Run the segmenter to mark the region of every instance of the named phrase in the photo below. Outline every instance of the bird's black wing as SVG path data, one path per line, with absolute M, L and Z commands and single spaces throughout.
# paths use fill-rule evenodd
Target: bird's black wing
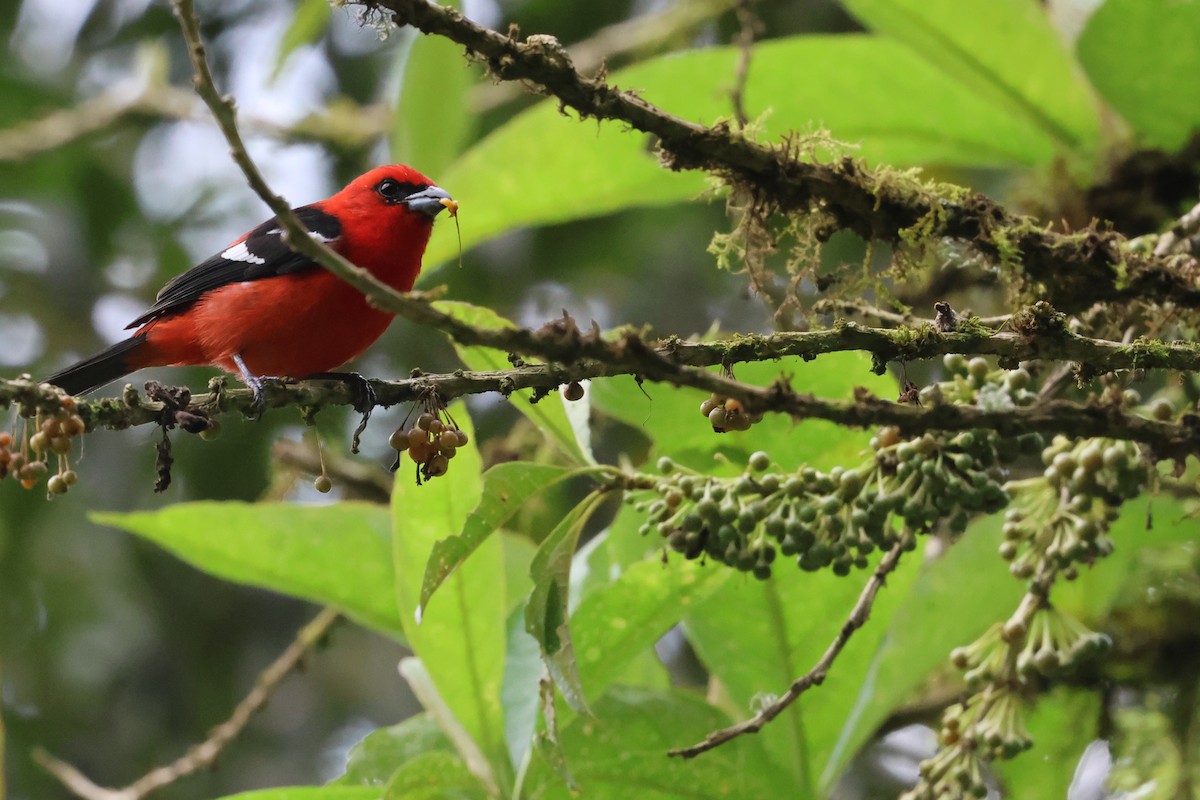
M 153 306 L 126 327 L 130 329 L 192 304 L 208 292 L 228 284 L 294 273 L 314 268 L 316 264 L 307 257 L 294 251 L 284 243 L 282 229 L 273 217 L 255 228 L 243 239 L 171 280 L 160 291 Z M 296 216 L 315 237 L 326 243 L 334 243 L 341 234 L 341 225 L 337 218 L 313 206 L 295 209 Z

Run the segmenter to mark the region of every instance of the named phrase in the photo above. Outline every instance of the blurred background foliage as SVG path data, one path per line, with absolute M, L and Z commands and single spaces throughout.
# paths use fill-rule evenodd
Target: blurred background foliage
M 404 160 L 429 174 L 461 201 L 465 252 L 458 267 L 455 230 L 438 224 L 422 283 L 532 327 L 568 310 L 583 323 L 649 325 L 658 334 L 770 330 L 770 314 L 740 276 L 717 270 L 707 249 L 713 232 L 729 227 L 720 202 L 693 201 L 705 188 L 703 176 L 662 172 L 644 139 L 559 118 L 556 106 L 493 83 L 448 43 L 393 29 L 360 8 L 333 9 L 324 0 L 234 0 L 197 3 L 219 84 L 236 98 L 251 150 L 272 187 L 298 205 L 326 196 L 371 165 Z M 26 756 L 35 745 L 73 761 L 101 784 L 118 785 L 175 756 L 221 719 L 312 612 L 310 605 L 223 582 L 183 564 L 147 542 L 88 522 L 88 511 L 155 510 L 185 500 L 253 500 L 264 496 L 314 502 L 319 497 L 289 471 L 272 465 L 272 444 L 281 438 L 301 439 L 298 414 L 270 413 L 261 422 L 228 421 L 215 443 L 179 436 L 173 485 L 166 495 L 153 495 L 153 431 L 144 429 L 87 436 L 77 488 L 64 500 L 0 482 L 0 659 L 10 800 L 64 796 Z M 0 366 L 7 374 L 50 372 L 120 337 L 160 285 L 267 215 L 231 162 L 221 137 L 191 95 L 186 53 L 168 7 L 148 0 L 44 0 L 0 3 Z M 1141 107 L 1154 88 L 1126 81 L 1109 62 L 1118 24 L 1098 29 L 1078 49 L 1083 65 L 1097 65 L 1090 79 L 1137 130 L 1137 141 L 1119 120 L 1104 127 L 1077 62 L 1047 63 L 1045 84 L 1028 88 L 1048 117 L 1009 110 L 979 86 L 946 87 L 926 63 L 896 50 L 875 49 L 872 82 L 838 69 L 857 37 L 812 37 L 801 50 L 776 45 L 795 34 L 853 34 L 863 30 L 843 5 L 822 0 L 757 0 L 753 9 L 763 22 L 747 99 L 765 137 L 825 125 L 840 139 L 862 141 L 865 158 L 904 167 L 925 164 L 937 175 L 1085 224 L 1092 208 L 1082 198 L 1116 143 L 1182 149 L 1196 120 Z M 395 665 L 404 649 L 379 635 L 345 624 L 333 634 L 336 657 L 312 659 L 221 758 L 219 768 L 171 788 L 172 797 L 215 797 L 250 788 L 292 783 L 319 783 L 341 775 L 347 748 L 368 732 L 417 710 Z M 474 19 L 582 43 L 577 63 L 594 67 L 606 56 L 610 72 L 672 112 L 707 123 L 732 114 L 735 52 L 710 49 L 730 42 L 739 27 L 731 2 L 473 0 L 463 8 Z M 621 413 L 619 396 L 608 400 L 610 420 L 597 426 L 598 451 L 644 457 L 657 434 L 659 451 L 677 455 L 696 445 L 662 419 L 695 399 L 662 386 L 651 424 L 636 407 Z M 397 322 L 357 368 L 376 378 L 456 369 L 455 351 L 437 334 Z M 486 461 L 534 451 L 531 432 L 507 404 L 486 397 L 470 401 Z M 912 740 L 879 743 L 883 757 L 854 767 L 843 789 L 848 797 L 895 790 L 895 770 L 886 770 L 888 747 L 911 748 Z M 786 425 L 759 433 L 808 456 L 823 452 L 829 463 L 862 447 L 859 435 L 788 444 Z M 376 413 L 361 459 L 386 466 L 391 456 L 384 439 L 406 410 Z M 62 110 L 97 130 L 58 144 L 56 127 L 31 130 L 25 123 Z M 1072 42 L 1096 2 L 1050 3 L 1059 34 Z M 324 411 L 318 425 L 336 452 L 356 420 Z M 860 261 L 862 244 L 838 236 L 821 256 L 830 263 Z M 1179 575 L 1179 560 L 1122 562 L 1132 572 Z M 919 652 L 921 623 L 941 615 L 913 600 L 910 653 Z M 678 51 L 696 77 L 686 83 L 654 57 Z M 162 371 L 161 377 L 200 388 L 211 374 L 205 370 Z M 1088 705 L 1067 692 L 1048 705 L 1062 720 Z M 1179 212 L 1186 196 L 1153 198 L 1162 205 L 1154 225 Z M 1185 42 L 1170 51 L 1177 74 L 1193 74 Z M 843 581 L 821 615 L 832 621 L 847 602 Z M 936 96 L 915 128 L 907 104 Z M 831 358 L 814 383 L 857 364 Z M 975 591 L 969 551 L 957 591 Z M 1180 589 L 1170 600 L 1194 611 L 1196 598 Z M 1129 49 L 1138 57 L 1160 58 L 1150 42 Z M 1006 591 L 983 592 L 1004 613 Z M 1191 643 L 1194 631 L 1173 629 L 1166 637 Z M 688 654 L 675 659 L 675 677 L 684 681 Z M 974 555 L 995 550 L 995 530 Z M 1117 610 L 1136 606 L 1135 597 L 1112 601 Z M 1060 768 L 1080 758 L 1066 746 Z M 1064 181 L 1069 188 L 1052 196 L 1043 191 Z M 733 604 L 711 603 L 714 618 Z
M 0 638 L 11 799 L 65 796 L 27 757 L 35 744 L 79 764 L 101 783 L 119 784 L 177 755 L 223 717 L 312 611 L 306 604 L 216 580 L 146 543 L 87 521 L 88 511 L 156 508 L 188 499 L 256 499 L 273 484 L 269 445 L 281 437 L 300 438 L 299 417 L 270 413 L 260 424 L 229 421 L 217 442 L 179 441 L 174 486 L 165 496 L 152 494 L 154 434 L 147 429 L 90 436 L 79 467 L 85 477 L 69 502 L 51 503 L 6 481 L 0 487 Z M 268 215 L 234 167 L 220 134 L 190 95 L 190 72 L 177 23 L 165 3 L 142 0 L 11 1 L 0 4 L 0 131 L 101 96 L 125 103 L 149 86 L 174 86 L 184 97 L 184 117 L 150 111 L 130 113 L 92 136 L 0 164 L 0 369 L 47 374 L 115 339 L 163 283 Z M 236 98 L 251 150 L 272 186 L 296 205 L 321 199 L 376 162 L 409 161 L 456 194 L 442 174 L 456 155 L 531 103 L 529 96 L 493 86 L 462 61 L 460 49 L 445 43 L 405 76 L 413 35 L 363 21 L 361 8 L 330 9 L 325 0 L 198 2 L 218 83 Z M 467 251 L 458 269 L 452 226 L 442 224 L 435 235 L 441 265 L 428 261 L 424 286 L 446 284 L 449 296 L 494 308 L 515 321 L 538 325 L 568 309 L 585 322 L 651 324 L 662 333 L 701 333 L 717 320 L 730 329 L 761 330 L 768 316 L 740 279 L 714 270 L 704 248 L 723 216 L 720 204 L 692 203 L 619 213 L 617 217 L 514 233 Z M 171 790 L 178 797 L 213 797 L 254 787 L 327 780 L 341 773 L 346 748 L 371 729 L 397 721 L 417 709 L 395 670 L 402 647 L 348 625 L 335 632 L 337 659 L 315 658 L 303 679 L 292 679 L 218 768 Z M 475 20 L 553 34 L 571 44 L 609 25 L 663 10 L 665 2 L 483 2 L 465 9 Z M 398 322 L 358 365 L 362 373 L 381 377 L 453 369 L 458 363 L 442 336 Z M 847 13 L 832 2 L 772 2 L 759 9 L 772 35 L 853 28 Z M 636 55 L 728 41 L 737 24 L 730 13 L 705 15 Z M 346 128 L 346 142 L 273 135 L 312 115 Z M 386 435 L 403 411 L 375 416 L 363 458 L 387 464 Z M 507 431 L 514 417 L 501 403 L 484 398 L 474 407 L 486 431 Z M 349 423 L 343 414 L 325 412 L 320 423 L 337 449 Z M 162 370 L 159 377 L 203 387 L 210 370 Z M 281 493 L 311 502 L 318 496 L 303 482 Z M 529 163 L 495 164 L 519 182 Z M 475 209 L 462 214 L 464 233 L 471 234 Z

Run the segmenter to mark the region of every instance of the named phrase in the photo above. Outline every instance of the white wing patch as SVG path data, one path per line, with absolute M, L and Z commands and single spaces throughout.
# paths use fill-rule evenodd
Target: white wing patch
M 265 264 L 265 260 L 249 251 L 244 241 L 228 248 L 221 253 L 221 258 L 230 261 L 236 261 L 259 265 Z

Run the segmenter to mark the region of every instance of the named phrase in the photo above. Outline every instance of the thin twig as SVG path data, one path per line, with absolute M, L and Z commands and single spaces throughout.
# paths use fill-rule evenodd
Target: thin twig
M 905 533 L 884 556 L 866 584 L 849 616 L 821 658 L 808 672 L 796 679 L 782 696 L 762 708 L 751 718 L 735 725 L 709 733 L 703 741 L 691 746 L 669 750 L 668 755 L 692 758 L 717 747 L 741 735 L 757 732 L 786 709 L 807 690 L 824 682 L 830 668 L 853 634 L 868 621 L 875 598 L 887 578 L 897 567 L 911 533 Z
M 153 769 L 123 789 L 112 789 L 98 786 L 78 769 L 40 749 L 33 751 L 34 760 L 73 793 L 84 800 L 141 800 L 153 792 L 212 765 L 227 745 L 240 734 L 254 714 L 263 708 L 286 676 L 300 664 L 340 618 L 340 612 L 326 607 L 309 623 L 300 630 L 294 640 L 259 676 L 250 692 L 234 709 L 230 717 L 212 730 L 206 740 L 188 749 L 184 756 L 169 764 Z
M 691 31 L 718 17 L 734 4 L 737 0 L 684 0 L 672 4 L 664 9 L 617 22 L 602 28 L 586 39 L 566 47 L 577 70 L 586 73 L 594 73 L 606 68 L 614 60 L 632 56 L 660 54 L 664 48 Z M 474 89 L 469 101 L 472 112 L 485 113 L 528 94 L 519 85 L 512 83 L 484 83 Z
M 754 42 L 761 32 L 762 24 L 752 7 L 755 0 L 737 0 L 735 9 L 740 28 L 732 41 L 739 49 L 739 53 L 733 85 L 730 92 L 730 97 L 736 118 L 740 126 L 744 128 L 750 122 L 745 106 L 745 91 L 753 49 Z
M 108 130 L 123 123 L 166 119 L 189 120 L 201 110 L 194 93 L 166 85 L 151 84 L 138 92 L 122 82 L 101 94 L 72 107 L 59 109 L 0 131 L 0 161 L 21 162 Z M 255 134 L 290 142 L 320 142 L 344 150 L 364 148 L 379 138 L 386 130 L 389 120 L 383 105 L 355 106 L 346 100 L 330 110 L 311 115 L 287 127 L 259 117 L 246 118 L 243 127 Z
M 376 465 L 326 453 L 324 467 L 334 484 L 351 496 L 382 504 L 389 503 L 394 480 L 387 471 Z M 322 469 L 320 456 L 314 448 L 300 442 L 285 439 L 274 443 L 271 450 L 272 460 L 278 465 L 312 475 L 319 474 Z

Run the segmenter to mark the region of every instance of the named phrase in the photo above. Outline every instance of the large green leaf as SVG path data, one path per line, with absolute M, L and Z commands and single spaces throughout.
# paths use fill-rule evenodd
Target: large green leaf
M 418 486 L 406 469 L 398 473 L 392 497 L 393 551 L 395 570 L 395 593 L 408 643 L 425 666 L 439 694 L 460 723 L 494 764 L 505 762 L 502 713 L 499 698 L 505 650 L 504 622 L 507 604 L 501 539 L 492 536 L 480 544 L 474 555 L 443 583 L 439 603 L 432 604 L 418 620 L 422 578 L 436 542 L 461 532 L 471 509 L 477 506 L 482 491 L 481 460 L 476 446 L 461 447 L 447 474 Z M 465 431 L 473 435 L 465 406 L 457 403 L 450 411 Z
M 247 792 L 221 798 L 221 800 L 383 800 L 382 788 L 373 787 L 320 786 L 316 787 L 290 787 Z
M 329 506 L 308 506 L 270 503 L 198 502 L 178 504 L 154 512 L 98 513 L 91 515 L 96 522 L 120 528 L 153 542 L 200 569 L 227 580 L 260 587 L 335 607 L 360 622 L 396 638 L 402 634 L 402 623 L 393 599 L 393 575 L 390 556 L 390 521 L 386 510 L 372 504 L 347 502 Z
M 1008 566 L 996 553 L 1001 540 L 999 515 L 978 520 L 946 553 L 926 567 L 892 616 L 887 633 L 869 669 L 855 690 L 857 697 L 838 734 L 830 731 L 835 743 L 821 774 L 822 784 L 831 785 L 860 748 L 897 706 L 906 701 L 934 669 L 946 664 L 950 649 L 972 642 L 994 622 L 1011 615 L 1026 587 L 1008 573 Z
M 693 694 L 616 686 L 595 704 L 597 720 L 579 716 L 560 733 L 567 765 L 582 791 L 575 795 L 542 759 L 532 768 L 525 784 L 533 789 L 529 795 L 546 799 L 573 797 L 652 800 L 756 798 L 799 797 L 788 776 L 772 765 L 763 753 L 763 737 L 742 737 L 691 761 L 666 757 L 666 751 L 695 733 L 729 725 L 729 718 Z
M 1119 599 L 1139 578 L 1136 564 L 1146 550 L 1164 548 L 1182 544 L 1194 544 L 1200 531 L 1200 523 L 1178 499 L 1165 494 L 1157 497 L 1142 496 L 1126 504 L 1109 531 L 1116 547 L 1112 554 L 1081 570 L 1077 580 L 1056 586 L 1053 595 L 1056 606 L 1093 624 L 1102 621 Z
M 329 0 L 301 0 L 293 13 L 292 19 L 280 41 L 273 69 L 273 77 L 277 77 L 291 54 L 300 46 L 314 43 L 324 32 L 330 23 L 331 11 L 331 4 Z
M 642 654 L 653 651 L 654 644 L 688 613 L 733 578 L 733 572 L 721 565 L 676 559 L 665 565 L 656 560 L 644 560 L 633 564 L 608 586 L 589 593 L 574 611 L 571 623 L 580 678 L 585 689 L 592 696 L 598 696 L 619 679 L 626 677 L 626 668 Z
M 1200 127 L 1200 47 L 1200 3 L 1196 0 L 1106 0 L 1091 17 L 1077 43 L 1078 56 L 1095 86 L 1105 98 L 1134 128 L 1143 144 L 1174 150 Z
M 465 763 L 455 755 L 447 752 L 432 751 L 424 753 L 401 766 L 394 774 L 388 784 L 384 796 L 384 800 L 484 800 L 489 796 L 486 788 L 470 771 Z
M 871 162 L 902 166 L 937 164 L 968 166 L 1021 166 L 1049 163 L 1056 151 L 1055 142 L 1027 117 L 960 82 L 905 44 L 875 36 L 795 36 L 757 44 L 744 95 L 752 118 L 762 116 L 761 136 L 765 139 L 824 126 L 839 140 L 860 145 L 856 153 Z M 578 122 L 560 113 L 557 101 L 545 101 L 520 114 L 475 145 L 446 171 L 441 182 L 462 204 L 463 245 L 469 247 L 517 227 L 548 224 L 609 213 L 625 208 L 668 204 L 694 198 L 707 187 L 702 172 L 672 172 L 659 166 L 648 137 L 615 122 Z M 663 56 L 610 75 L 612 83 L 632 89 L 676 115 L 708 125 L 733 113 L 725 88 L 734 80 L 738 49 L 719 47 Z M 446 262 L 458 251 L 454 237 L 444 231 L 431 242 L 426 263 Z M 1077 137 L 1084 137 L 1086 118 L 1073 99 L 1059 113 Z M 1068 72 L 1065 93 L 1079 84 Z M 1046 80 L 1061 78 L 1057 69 Z
M 1088 85 L 1039 2 L 1029 0 L 845 0 L 845 5 L 869 27 L 904 44 L 939 70 L 945 82 L 959 85 L 995 109 L 1004 111 L 1020 124 L 1037 131 L 1061 150 L 1087 154 L 1095 149 L 1099 135 L 1098 115 Z
M 494 466 L 484 474 L 482 494 L 479 504 L 469 515 L 461 532 L 434 544 L 423 578 L 418 610 L 423 609 L 442 582 L 476 550 L 480 544 L 512 517 L 529 498 L 572 475 L 571 471 L 563 467 L 525 462 L 509 462 Z
M 712 674 L 725 686 L 735 704 L 749 717 L 760 697 L 780 693 L 817 662 L 838 633 L 868 578 L 869 570 L 842 579 L 828 570 L 810 574 L 779 564 L 772 579 L 762 582 L 747 577 L 729 581 L 686 616 L 689 639 Z M 838 775 L 826 773 L 826 765 L 834 754 L 836 733 L 854 710 L 861 685 L 872 680 L 872 662 L 894 613 L 907 596 L 919 571 L 921 550 L 906 555 L 876 599 L 868 624 L 854 634 L 821 686 L 812 689 L 773 722 L 765 745 L 777 764 L 792 770 L 798 785 L 812 796 L 825 796 Z M 690 737 L 699 740 L 706 731 L 694 731 Z
M 390 139 L 392 157 L 396 161 L 409 164 L 436 179 L 460 153 L 476 121 L 469 110 L 468 91 L 477 80 L 480 70 L 464 61 L 461 47 L 445 37 L 421 35 L 414 32 L 415 38 L 405 53 L 399 98 L 394 109 Z M 458 8 L 460 2 L 445 3 Z
M 568 621 L 568 606 L 570 571 L 578 539 L 583 527 L 599 505 L 603 496 L 594 491 L 571 510 L 539 546 L 530 567 L 533 588 L 526 609 L 526 630 L 538 643 L 550 674 L 569 706 L 578 713 L 587 713 L 587 705 L 581 683 Z
M 396 725 L 373 731 L 351 749 L 348 755 L 345 773 L 333 783 L 340 785 L 355 785 L 383 787 L 400 766 L 423 754 L 434 751 L 454 753 L 453 746 L 441 731 L 434 719 L 422 712 Z
M 1100 720 L 1101 700 L 1099 692 L 1060 687 L 1037 698 L 1035 707 L 1028 712 L 1027 725 L 1035 749 L 1026 755 L 1010 761 L 1000 760 L 993 762 L 1001 777 L 1008 796 L 1025 800 L 1059 800 L 1070 796 L 1069 790 L 1074 778 L 1074 766 L 1079 760 L 1088 744 L 1099 736 L 1098 725 Z
M 945 665 L 950 651 L 956 646 L 969 644 L 996 621 L 1009 617 L 1026 589 L 1023 582 L 1013 578 L 996 552 L 1001 540 L 999 515 L 978 520 L 944 555 L 926 569 L 895 616 L 868 680 L 863 683 L 852 715 L 846 720 L 827 768 L 827 779 L 835 778 L 878 726 L 924 682 L 931 672 Z M 1117 547 L 1113 554 L 1084 570 L 1076 581 L 1055 586 L 1053 596 L 1056 606 L 1093 622 L 1103 617 L 1124 586 L 1140 550 L 1195 539 L 1196 525 L 1180 523 L 1185 511 L 1172 499 L 1162 497 L 1153 499 L 1141 498 L 1125 505 L 1111 532 Z M 1154 507 L 1156 523 L 1147 530 L 1148 507 Z
M 583 451 L 568 419 L 560 396 L 556 394 L 545 397 L 535 404 L 531 402 L 533 391 L 527 389 L 510 393 L 509 399 L 515 409 L 529 419 L 573 460 L 580 464 L 593 463 L 591 455 Z M 490 309 L 463 302 L 441 301 L 435 304 L 438 309 L 474 326 L 488 330 L 501 330 L 515 328 L 514 324 Z M 455 343 L 456 352 L 467 367 L 477 371 L 507 370 L 512 368 L 505 353 L 487 347 L 465 346 Z

